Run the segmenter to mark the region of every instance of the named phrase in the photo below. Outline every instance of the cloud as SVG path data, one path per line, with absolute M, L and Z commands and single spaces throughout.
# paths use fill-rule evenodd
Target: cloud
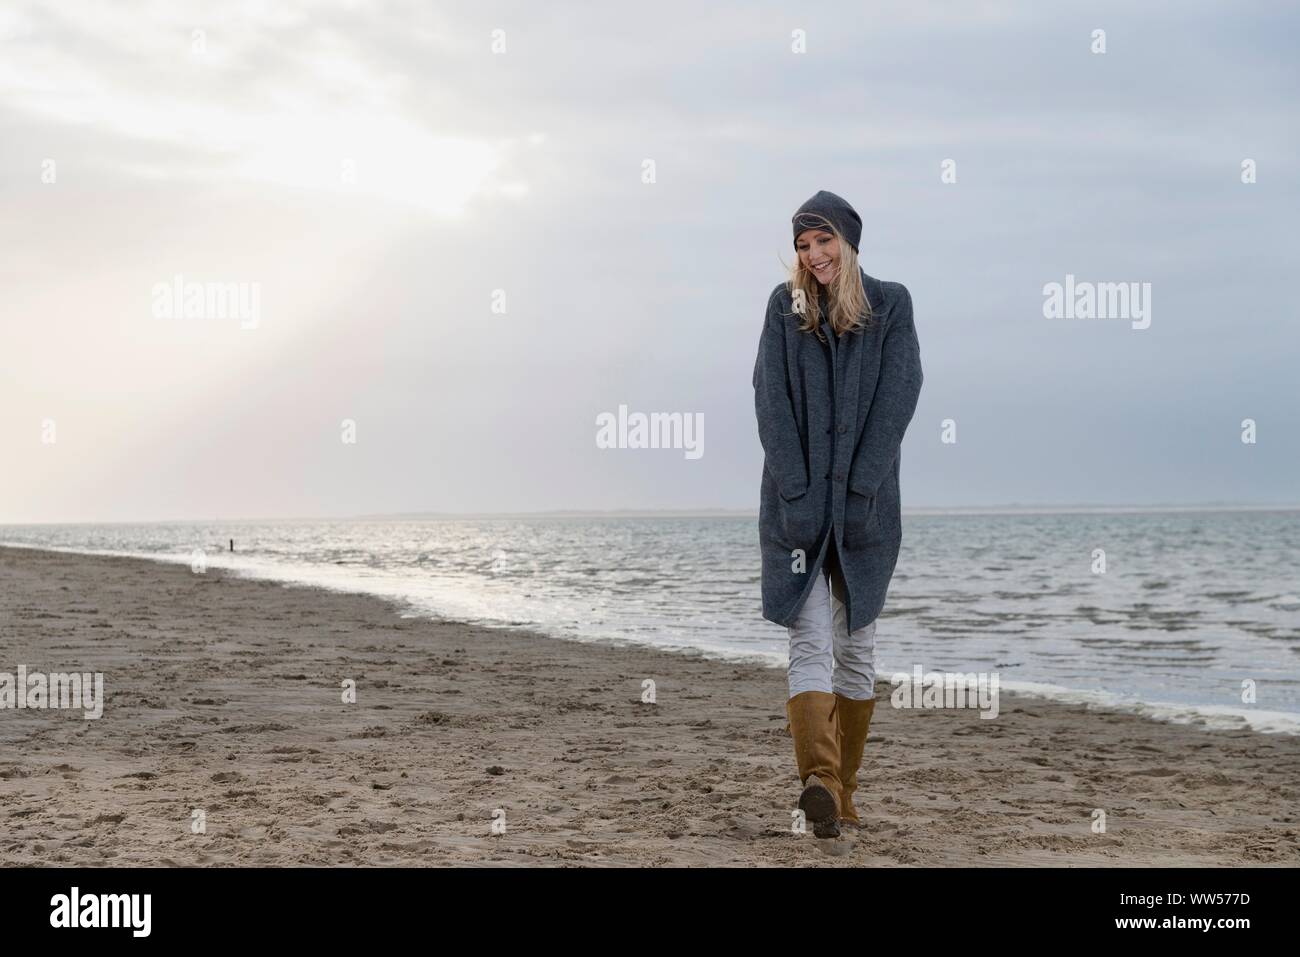
M 379 61 L 341 25 L 309 25 L 303 8 L 288 14 L 263 4 L 246 4 L 212 24 L 187 12 L 185 5 L 153 4 L 127 21 L 119 9 L 88 3 L 11 9 L 0 29 L 6 54 L 0 62 L 1 105 L 51 123 L 80 127 L 138 144 L 138 158 L 121 162 L 117 169 L 132 176 L 216 183 L 234 179 L 374 198 L 447 216 L 461 215 L 471 198 L 484 191 L 520 194 L 527 184 L 496 180 L 507 145 L 464 133 L 436 133 L 410 112 L 410 99 L 417 94 L 404 73 Z M 322 9 L 344 14 L 354 5 L 342 4 Z

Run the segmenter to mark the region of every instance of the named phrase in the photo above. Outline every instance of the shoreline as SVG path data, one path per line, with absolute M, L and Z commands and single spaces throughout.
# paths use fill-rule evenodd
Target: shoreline
M 1208 730 L 1003 691 L 1000 718 L 981 721 L 977 712 L 877 709 L 856 799 L 866 829 L 834 855 L 813 837 L 789 832 L 798 786 L 784 712 L 784 670 L 648 647 L 604 644 L 401 615 L 400 605 L 380 597 L 281 583 L 153 560 L 4 547 L 0 552 L 0 670 L 103 671 L 106 704 L 98 721 L 60 711 L 0 710 L 0 861 L 6 864 L 263 865 L 896 865 L 1293 866 L 1300 862 L 1300 738 L 1245 730 Z M 642 681 L 655 681 L 657 703 L 641 703 Z M 356 704 L 341 701 L 343 680 L 356 681 Z M 1107 813 L 1106 834 L 1091 830 L 1096 808 Z M 496 810 L 504 811 L 505 834 L 491 834 Z M 191 831 L 195 809 L 203 811 L 204 833 Z
M 227 552 L 213 552 L 208 558 L 208 567 L 241 578 L 274 582 L 293 587 L 317 588 L 353 595 L 372 597 L 393 604 L 402 617 L 420 617 L 446 624 L 538 634 L 552 640 L 646 648 L 676 654 L 698 655 L 724 663 L 752 664 L 785 670 L 785 655 L 685 645 L 673 646 L 645 640 L 614 638 L 593 639 L 579 635 L 551 633 L 539 627 L 502 621 L 481 621 L 444 614 L 423 606 L 413 598 L 355 581 L 329 580 L 336 567 L 305 564 L 300 566 L 276 562 L 262 564 L 242 558 L 229 564 Z M 1290 712 L 1219 705 L 1148 701 L 1114 692 L 1076 689 L 1034 679 L 1005 679 L 998 673 L 1002 693 L 1118 712 L 1215 731 L 1251 730 L 1261 733 L 1300 736 L 1300 715 Z M 34 545 L 0 541 L 0 549 L 24 549 L 74 555 L 141 560 L 189 567 L 192 557 L 178 553 L 146 553 Z M 877 679 L 886 683 L 898 673 L 881 667 Z

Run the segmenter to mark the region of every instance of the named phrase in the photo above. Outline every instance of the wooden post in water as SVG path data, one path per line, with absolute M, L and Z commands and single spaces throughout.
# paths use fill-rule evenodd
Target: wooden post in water
M 234 550 L 233 545 L 233 537 L 232 539 L 231 537 L 230 542 L 229 550 L 233 553 Z

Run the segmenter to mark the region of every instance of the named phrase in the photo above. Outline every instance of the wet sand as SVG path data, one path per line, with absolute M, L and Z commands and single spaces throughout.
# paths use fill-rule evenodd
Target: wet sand
M 149 561 L 0 548 L 0 672 L 104 672 L 105 711 L 96 721 L 67 710 L 0 710 L 0 863 L 11 865 L 796 865 L 800 866 L 961 865 L 1243 866 L 1300 865 L 1300 738 L 1176 725 L 1002 692 L 1000 717 L 987 721 L 971 710 L 894 710 L 883 681 L 856 802 L 866 829 L 830 843 L 790 830 L 798 786 L 785 716 L 784 671 L 647 649 L 562 641 L 529 633 L 402 617 L 400 607 L 377 598 L 258 581 Z M 655 681 L 657 703 L 641 702 L 643 680 Z M 1092 833 L 1093 810 L 1106 811 L 1106 833 Z M 356 703 L 342 701 L 344 680 L 356 682 Z M 193 831 L 194 810 L 203 812 L 203 833 Z M 878 641 L 888 642 L 887 612 Z

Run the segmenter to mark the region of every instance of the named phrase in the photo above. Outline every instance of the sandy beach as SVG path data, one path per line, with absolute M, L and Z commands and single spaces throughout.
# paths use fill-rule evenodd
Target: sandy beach
M 80 711 L 0 709 L 0 863 L 11 865 L 796 865 L 801 866 L 962 865 L 1247 866 L 1300 865 L 1300 739 L 1246 731 L 1214 732 L 1004 693 L 996 721 L 962 710 L 894 710 L 883 682 L 856 801 L 866 829 L 837 843 L 790 832 L 798 785 L 784 711 L 784 671 L 645 649 L 563 641 L 535 634 L 400 617 L 401 608 L 377 598 L 264 582 L 149 561 L 0 548 L 0 671 L 103 672 L 103 717 L 86 721 Z M 1092 812 L 1106 811 L 1107 833 L 1092 833 Z M 656 703 L 641 702 L 644 679 L 655 681 Z M 356 681 L 356 703 L 341 700 L 346 679 Z M 204 831 L 192 832 L 197 808 Z

